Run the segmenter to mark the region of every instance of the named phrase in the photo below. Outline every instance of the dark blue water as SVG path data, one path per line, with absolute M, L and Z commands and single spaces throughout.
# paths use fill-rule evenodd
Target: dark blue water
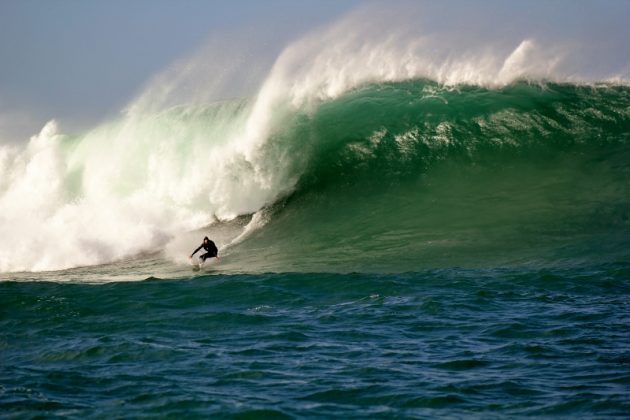
M 0 282 L 0 416 L 4 418 L 65 417 L 78 418 L 153 417 L 245 418 L 338 417 L 364 418 L 449 417 L 626 417 L 630 411 L 630 264 L 619 263 L 561 269 L 445 269 L 403 274 L 326 274 L 202 275 L 197 277 L 94 284 L 11 281 Z

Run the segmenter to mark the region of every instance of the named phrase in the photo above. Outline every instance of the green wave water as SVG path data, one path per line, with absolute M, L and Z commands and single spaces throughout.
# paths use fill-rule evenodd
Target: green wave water
M 628 259 L 630 231 L 630 90 L 625 87 L 517 83 L 498 90 L 475 87 L 444 88 L 426 80 L 368 85 L 319 106 L 313 113 L 294 115 L 271 142 L 276 147 L 291 147 L 292 153 L 309 156 L 299 160 L 301 175 L 294 193 L 271 207 L 270 222 L 234 250 L 239 260 L 258 270 L 355 271 L 405 271 L 448 266 L 560 265 Z
M 80 136 L 63 136 L 48 124 L 24 152 L 4 159 L 5 186 L 0 185 L 1 232 L 8 240 L 0 246 L 0 269 L 7 272 L 52 270 L 111 263 L 147 253 L 161 253 L 169 262 L 184 263 L 190 244 L 203 228 L 235 263 L 222 266 L 229 272 L 291 271 L 396 272 L 455 266 L 463 267 L 572 264 L 621 260 L 628 257 L 630 90 L 625 86 L 517 82 L 503 87 L 446 86 L 422 79 L 361 85 L 337 97 L 296 106 L 277 100 L 260 111 L 260 100 L 233 100 L 201 106 L 182 106 L 147 115 L 132 114 Z M 33 248 L 43 250 L 41 258 L 34 260 L 23 250 Z M 63 240 L 64 247 L 53 246 Z

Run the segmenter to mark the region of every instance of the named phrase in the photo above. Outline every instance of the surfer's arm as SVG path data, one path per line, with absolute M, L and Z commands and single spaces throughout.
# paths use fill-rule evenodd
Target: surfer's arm
M 190 256 L 191 259 L 194 255 L 195 254 L 203 247 L 203 244 L 199 246 Z

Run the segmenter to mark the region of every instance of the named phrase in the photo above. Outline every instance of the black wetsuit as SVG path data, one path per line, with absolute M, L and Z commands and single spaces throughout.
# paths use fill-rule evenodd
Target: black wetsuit
M 207 252 L 199 257 L 204 261 L 209 258 L 216 257 L 217 257 L 218 254 L 218 250 L 215 244 L 212 240 L 208 240 L 207 244 L 205 242 L 200 245 L 191 255 L 191 258 L 196 253 L 202 248 Z

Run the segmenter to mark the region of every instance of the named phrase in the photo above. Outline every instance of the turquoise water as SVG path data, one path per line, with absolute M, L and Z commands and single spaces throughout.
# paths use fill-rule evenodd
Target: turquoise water
M 172 109 L 136 120 L 120 120 L 83 136 L 46 136 L 55 165 L 46 173 L 54 196 L 23 196 L 36 169 L 47 169 L 32 151 L 33 168 L 0 183 L 2 209 L 16 217 L 0 226 L 5 238 L 13 234 L 16 242 L 0 244 L 0 370 L 0 410 L 6 418 L 63 417 L 86 418 L 138 417 L 267 418 L 315 417 L 398 418 L 411 417 L 626 417 L 630 409 L 630 95 L 628 87 L 518 82 L 500 88 L 448 87 L 426 80 L 366 84 L 309 108 L 276 108 L 262 144 L 238 143 L 253 104 L 246 100 Z M 218 243 L 222 259 L 193 274 L 186 258 L 206 234 Z M 207 184 L 194 177 L 198 161 L 213 170 Z M 200 221 L 197 226 L 178 225 L 180 218 Z M 42 259 L 28 257 L 38 249 Z
M 107 418 L 122 416 L 271 418 L 314 417 L 390 418 L 395 417 L 508 417 L 533 416 L 626 417 L 630 406 L 630 329 L 630 264 L 622 263 L 584 269 L 545 270 L 493 269 L 447 269 L 401 274 L 310 274 L 211 275 L 95 285 L 40 282 L 2 282 L 0 401 L 4 418 L 46 417 Z

